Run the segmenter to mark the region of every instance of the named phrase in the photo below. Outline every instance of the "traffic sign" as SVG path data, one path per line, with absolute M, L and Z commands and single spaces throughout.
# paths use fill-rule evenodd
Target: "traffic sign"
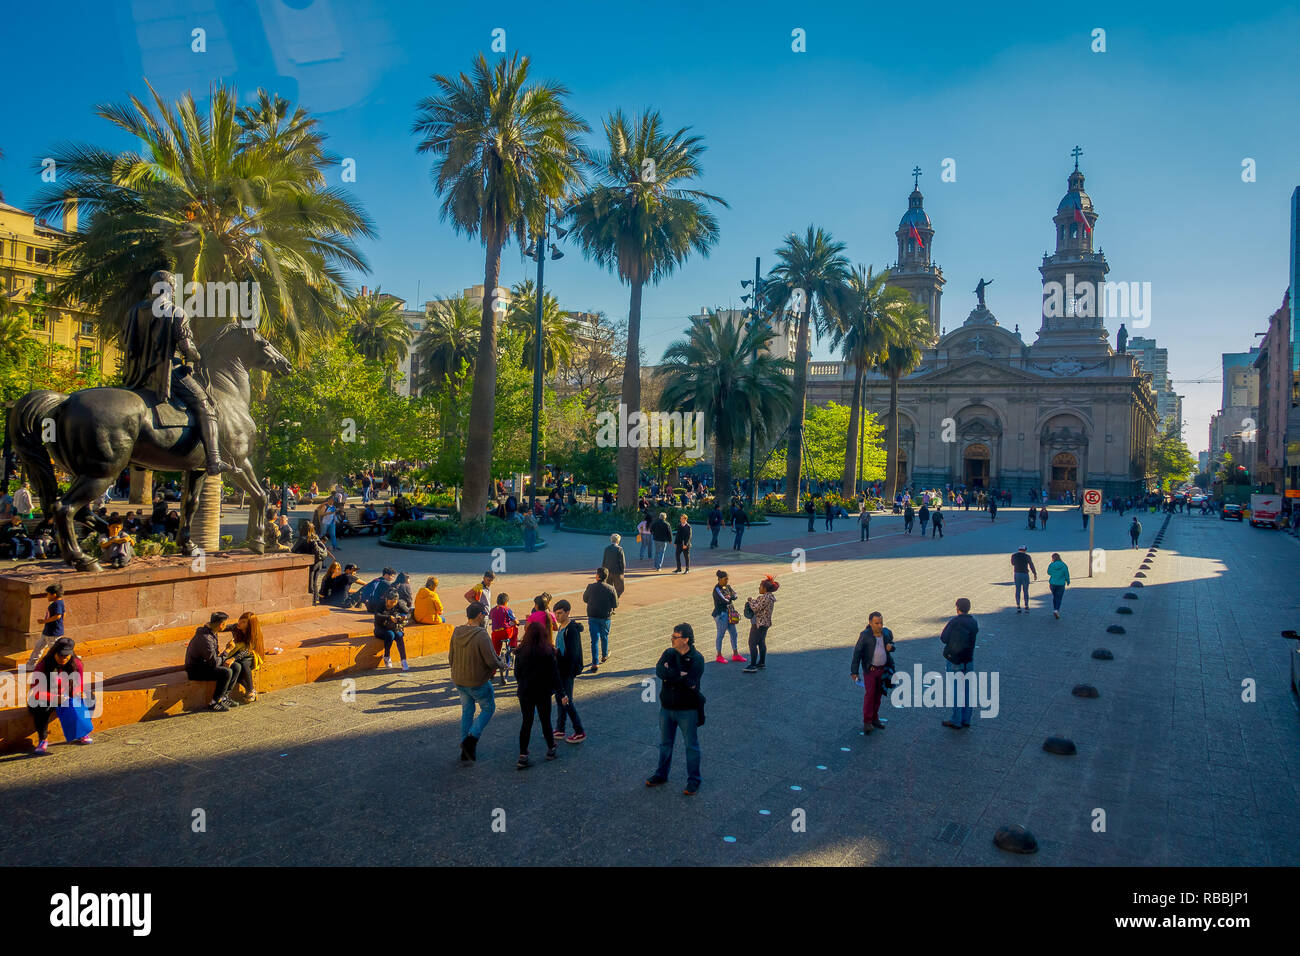
M 1086 489 L 1083 494 L 1083 513 L 1089 515 L 1100 515 L 1102 510 L 1102 494 L 1100 490 L 1092 489 Z

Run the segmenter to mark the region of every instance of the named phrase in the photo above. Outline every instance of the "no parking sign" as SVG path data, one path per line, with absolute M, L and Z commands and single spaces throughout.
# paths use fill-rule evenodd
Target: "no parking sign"
M 1086 489 L 1083 494 L 1084 514 L 1095 515 L 1100 515 L 1102 508 L 1102 494 L 1100 490 L 1092 489 Z

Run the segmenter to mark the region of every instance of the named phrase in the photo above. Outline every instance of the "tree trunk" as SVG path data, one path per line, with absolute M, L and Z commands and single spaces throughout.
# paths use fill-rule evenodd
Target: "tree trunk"
M 864 365 L 855 362 L 855 374 L 848 431 L 846 438 L 846 454 L 842 485 L 842 495 L 847 498 L 856 494 L 858 457 L 861 441 L 861 417 L 860 410 Z
M 807 379 L 812 302 L 811 294 L 807 300 L 805 309 L 798 322 L 794 377 L 794 402 L 787 444 L 786 487 L 785 503 L 787 510 L 793 513 L 799 510 L 799 488 L 801 473 L 801 460 L 803 427 L 806 405 Z
M 192 522 L 191 539 L 206 553 L 214 553 L 219 549 L 222 483 L 220 475 L 206 476 L 202 479 L 199 505 Z
M 731 498 L 732 471 L 731 471 L 733 448 L 726 429 L 717 426 L 715 433 L 714 480 L 714 498 L 719 508 L 724 508 Z
M 887 489 L 887 501 L 892 503 L 897 491 L 898 431 L 898 376 L 892 369 L 890 373 L 890 411 L 889 416 L 886 469 Z
M 629 419 L 634 412 L 640 413 L 641 387 L 639 357 L 639 334 L 641 318 L 643 282 L 634 281 L 631 286 L 627 341 L 627 353 L 622 381 L 621 402 Z M 639 483 L 639 447 L 625 447 L 621 441 L 617 453 L 617 471 L 618 487 L 617 504 L 620 509 L 633 509 L 637 503 Z
M 153 474 L 151 470 L 137 468 L 132 465 L 130 472 L 129 504 L 147 507 L 152 507 L 152 492 Z
M 478 351 L 474 366 L 474 374 L 464 469 L 465 485 L 460 516 L 461 524 L 484 519 L 491 479 L 497 359 L 497 331 L 494 304 L 494 293 L 499 280 L 502 240 L 495 238 L 488 241 L 485 262 L 484 294 Z

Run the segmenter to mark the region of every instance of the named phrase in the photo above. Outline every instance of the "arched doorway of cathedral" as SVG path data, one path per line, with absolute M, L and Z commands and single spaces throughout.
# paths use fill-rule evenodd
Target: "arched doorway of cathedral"
M 990 451 L 987 445 L 980 443 L 975 443 L 968 446 L 963 453 L 963 482 L 967 487 L 986 489 L 990 486 L 991 475 L 990 470 Z
M 1055 455 L 1051 461 L 1051 473 L 1048 491 L 1053 498 L 1069 493 L 1078 491 L 1078 461 L 1074 453 L 1062 452 Z
M 907 450 L 900 445 L 896 463 L 896 474 L 897 488 L 901 490 L 907 486 L 908 464 L 908 459 Z

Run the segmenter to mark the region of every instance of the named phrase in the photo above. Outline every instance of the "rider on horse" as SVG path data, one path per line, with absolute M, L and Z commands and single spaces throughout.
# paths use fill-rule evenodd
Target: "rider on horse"
M 150 276 L 150 297 L 133 307 L 127 317 L 124 330 L 124 387 L 135 390 L 151 390 L 162 403 L 174 397 L 196 414 L 206 454 L 206 472 L 211 475 L 230 470 L 232 466 L 220 458 L 216 410 L 205 388 L 197 378 L 202 362 L 187 315 L 172 299 L 175 278 L 170 272 L 158 271 Z

